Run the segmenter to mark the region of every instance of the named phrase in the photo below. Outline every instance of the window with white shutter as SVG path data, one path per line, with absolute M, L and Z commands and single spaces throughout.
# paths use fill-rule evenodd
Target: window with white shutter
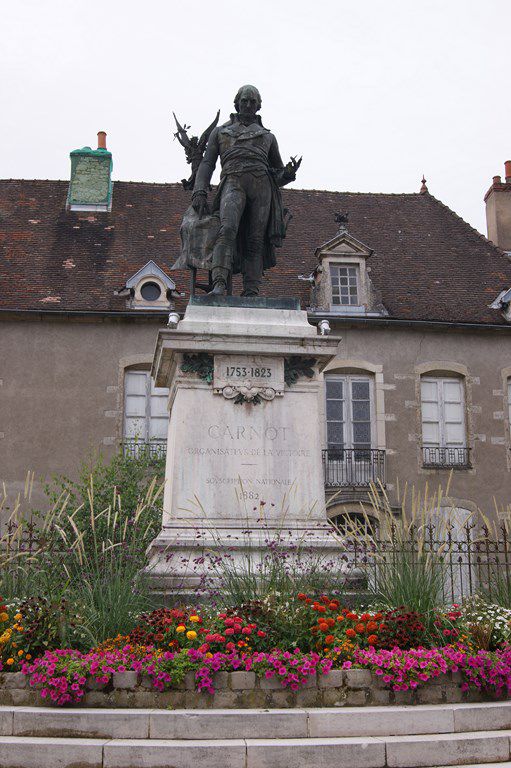
M 164 453 L 166 447 L 168 420 L 167 401 L 169 392 L 168 388 L 159 388 L 155 386 L 149 371 L 139 370 L 126 370 L 125 375 L 124 421 L 124 436 L 125 452 L 131 453 L 135 455 L 148 448 L 151 453 Z
M 422 442 L 424 464 L 438 466 L 468 466 L 468 453 L 466 435 L 464 391 L 463 379 L 443 377 L 421 377 Z

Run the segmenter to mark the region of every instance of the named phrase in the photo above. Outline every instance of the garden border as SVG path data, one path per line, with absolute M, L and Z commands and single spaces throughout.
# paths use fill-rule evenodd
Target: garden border
M 449 673 L 430 680 L 413 691 L 392 691 L 379 677 L 368 670 L 354 668 L 346 670 L 332 670 L 327 674 L 314 675 L 296 692 L 282 686 L 278 679 L 259 678 L 251 671 L 216 672 L 213 678 L 215 694 L 196 691 L 195 674 L 189 671 L 182 683 L 169 690 L 161 692 L 155 690 L 151 677 L 132 671 L 114 673 L 108 683 L 98 683 L 90 677 L 87 682 L 85 697 L 74 707 L 172 709 L 230 709 L 316 707 L 352 707 L 456 703 L 490 701 L 495 699 L 474 689 L 463 692 L 461 688 L 462 678 L 461 673 Z M 0 677 L 0 706 L 48 706 L 48 700 L 42 698 L 39 691 L 29 685 L 29 678 L 21 672 L 13 673 L 1 672 Z

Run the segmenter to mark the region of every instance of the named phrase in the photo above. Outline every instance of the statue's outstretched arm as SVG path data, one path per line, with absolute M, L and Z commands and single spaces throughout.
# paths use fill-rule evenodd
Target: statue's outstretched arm
M 283 186 L 295 180 L 296 176 L 296 171 L 300 164 L 301 160 L 297 163 L 291 162 L 284 166 L 279 150 L 277 141 L 274 136 L 269 153 L 269 163 L 274 179 L 278 186 Z

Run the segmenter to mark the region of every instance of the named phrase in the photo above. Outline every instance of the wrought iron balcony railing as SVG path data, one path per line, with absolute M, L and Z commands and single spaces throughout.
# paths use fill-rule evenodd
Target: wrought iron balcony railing
M 325 487 L 366 487 L 372 483 L 385 485 L 385 451 L 381 449 L 358 449 L 330 448 L 322 451 Z
M 465 447 L 440 447 L 422 446 L 423 460 L 423 466 L 427 468 L 458 468 L 465 469 L 470 468 L 470 449 Z
M 145 441 L 135 438 L 130 438 L 122 440 L 123 452 L 125 456 L 136 458 L 145 455 L 152 457 L 165 457 L 167 449 L 167 440 L 157 440 Z

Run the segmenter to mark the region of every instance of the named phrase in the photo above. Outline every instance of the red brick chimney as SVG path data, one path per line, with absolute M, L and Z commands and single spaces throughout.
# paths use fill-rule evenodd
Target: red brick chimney
M 505 161 L 505 182 L 502 182 L 501 176 L 497 175 L 493 177 L 492 184 L 485 196 L 488 239 L 492 240 L 497 246 L 506 251 L 511 251 L 511 160 Z

